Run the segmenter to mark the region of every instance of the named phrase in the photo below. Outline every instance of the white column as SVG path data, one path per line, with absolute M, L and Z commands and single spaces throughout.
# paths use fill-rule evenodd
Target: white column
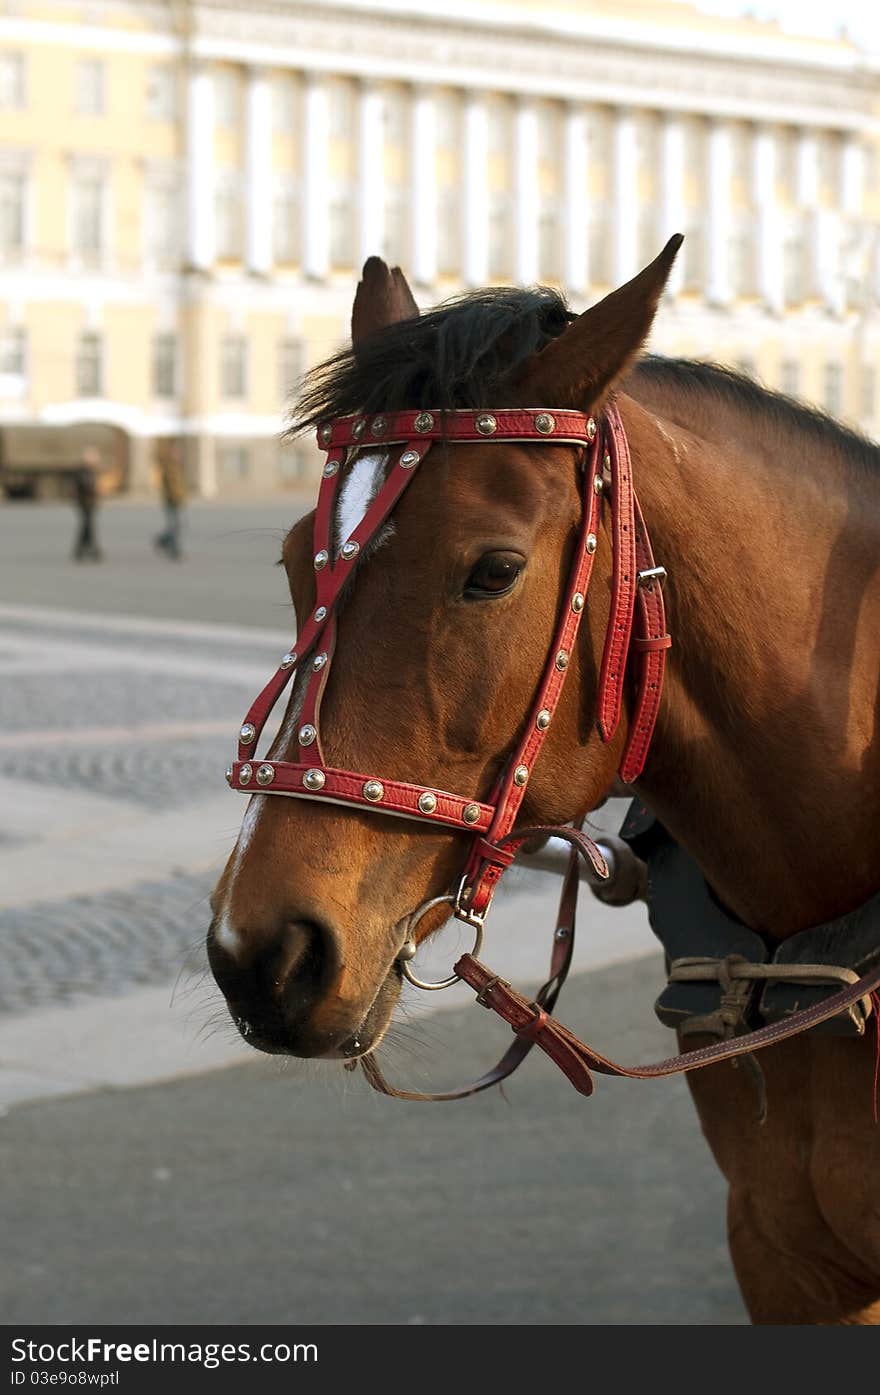
M 798 134 L 796 165 L 796 201 L 802 218 L 806 252 L 807 280 L 805 295 L 811 297 L 821 292 L 823 271 L 821 259 L 821 246 L 819 207 L 819 156 L 816 132 L 809 128 L 802 128 Z
M 706 298 L 711 305 L 727 306 L 732 298 L 730 263 L 732 151 L 730 127 L 725 121 L 716 120 L 711 123 L 708 133 L 707 210 Z
M 435 95 L 429 88 L 419 88 L 414 91 L 411 115 L 411 250 L 413 279 L 419 284 L 432 285 L 437 277 L 438 255 L 437 142 Z
M 760 126 L 755 129 L 752 150 L 752 200 L 755 218 L 756 256 L 756 280 L 758 293 L 768 308 L 780 313 L 784 304 L 784 292 L 780 219 L 776 196 L 776 148 L 773 130 Z
M 635 115 L 630 109 L 621 108 L 616 111 L 614 118 L 612 173 L 613 190 L 612 199 L 612 283 L 617 286 L 631 278 L 637 271 L 639 205 L 637 185 L 637 157 Z
M 271 90 L 268 75 L 264 70 L 253 68 L 248 72 L 246 111 L 246 180 L 245 184 L 246 250 L 246 263 L 249 271 L 266 276 L 272 268 L 272 147 Z
M 531 285 L 539 279 L 539 230 L 540 196 L 538 169 L 538 141 L 537 116 L 533 105 L 525 99 L 517 103 L 515 118 L 515 168 L 514 185 L 515 189 L 514 212 L 515 241 L 514 278 L 521 285 Z
M 589 248 L 589 233 L 587 209 L 588 182 L 589 174 L 586 113 L 583 108 L 572 103 L 566 108 L 564 135 L 564 284 L 575 296 L 586 292 L 589 282 L 588 258 Z
M 380 87 L 370 82 L 364 82 L 360 90 L 358 120 L 358 243 L 361 264 L 370 256 L 381 255 L 383 244 L 384 210 L 384 174 L 383 101 Z
M 685 160 L 684 125 L 682 117 L 674 113 L 664 115 L 661 133 L 660 168 L 661 214 L 660 241 L 663 246 L 675 233 L 686 233 L 684 174 Z M 684 261 L 689 249 L 686 244 L 679 253 L 667 283 L 666 294 L 673 297 L 681 293 L 684 282 Z
M 329 228 L 327 183 L 328 177 L 329 116 L 326 83 L 317 75 L 309 75 L 306 79 L 304 96 L 303 185 L 304 246 L 303 268 L 307 276 L 317 279 L 325 279 L 329 270 Z
M 214 94 L 212 78 L 209 69 L 201 65 L 191 68 L 188 77 L 187 108 L 187 261 L 191 267 L 204 271 L 212 267 L 215 257 L 214 125 Z
M 463 270 L 465 283 L 473 287 L 484 286 L 488 280 L 489 248 L 488 147 L 488 122 L 485 101 L 480 93 L 469 92 L 466 99 L 464 125 L 464 204 L 465 236 L 463 252 Z

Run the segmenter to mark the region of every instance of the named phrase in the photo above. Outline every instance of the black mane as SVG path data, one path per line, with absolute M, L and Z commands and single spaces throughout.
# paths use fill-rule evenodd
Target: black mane
M 559 335 L 575 317 L 560 293 L 548 287 L 517 288 L 495 286 L 453 298 L 415 318 L 398 322 L 360 342 L 357 347 L 347 346 L 306 374 L 299 400 L 292 413 L 289 434 L 295 436 L 314 429 L 321 421 L 356 413 L 370 415 L 408 409 L 474 409 L 507 405 L 516 400 L 515 377 L 525 360 Z M 880 470 L 880 447 L 817 408 L 811 408 L 732 369 L 713 362 L 646 355 L 634 366 L 633 375 L 661 385 L 665 382 L 687 393 L 712 397 L 749 415 L 758 415 L 782 434 L 801 433 L 809 442 L 837 454 L 861 470 Z
M 758 415 L 783 434 L 802 433 L 809 442 L 838 455 L 859 469 L 876 472 L 880 467 L 880 447 L 858 432 L 842 424 L 821 410 L 806 405 L 770 388 L 735 370 L 713 362 L 647 355 L 638 361 L 633 371 L 636 377 L 642 377 L 658 384 L 669 383 L 689 393 L 713 396 L 717 401 L 734 406 L 750 416 Z
M 549 288 L 518 289 L 505 287 L 484 289 L 452 299 L 414 318 L 396 323 L 360 342 L 356 351 L 349 345 L 312 370 L 304 379 L 302 395 L 294 410 L 290 430 L 295 436 L 315 427 L 320 421 L 354 413 L 373 414 L 408 409 L 462 409 L 504 405 L 511 400 L 512 384 L 520 364 L 561 333 L 574 317 L 560 294 Z

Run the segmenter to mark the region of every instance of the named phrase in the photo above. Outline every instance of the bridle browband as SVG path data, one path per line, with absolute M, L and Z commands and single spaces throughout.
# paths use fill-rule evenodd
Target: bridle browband
M 582 1094 L 593 1092 L 589 1067 L 619 1075 L 662 1075 L 751 1050 L 766 1033 L 766 1042 L 792 1034 L 791 1019 L 739 1040 L 753 1046 L 724 1042 L 648 1067 L 620 1068 L 591 1050 L 549 1016 L 571 963 L 580 856 L 601 880 L 609 876 L 606 861 L 593 840 L 574 826 L 515 829 L 517 816 L 560 699 L 583 614 L 597 547 L 603 498 L 610 498 L 612 553 L 611 603 L 599 679 L 597 721 L 600 738 L 608 743 L 618 730 L 627 675 L 632 685 L 632 711 L 619 774 L 629 784 L 642 772 L 659 710 L 669 638 L 662 592 L 665 569 L 656 565 L 634 488 L 628 443 L 619 411 L 611 404 L 598 422 L 584 413 L 559 409 L 425 410 L 341 417 L 318 427 L 318 445 L 326 453 L 314 520 L 315 605 L 291 649 L 253 704 L 239 732 L 238 756 L 226 772 L 233 789 L 329 802 L 422 821 L 471 836 L 470 848 L 456 890 L 425 902 L 410 915 L 398 959 L 403 975 L 418 987 L 433 990 L 464 980 L 477 991 L 477 1000 L 508 1020 L 517 1038 L 497 1066 L 469 1086 L 434 1095 L 398 1090 L 384 1079 L 371 1053 L 357 1059 L 374 1088 L 405 1099 L 453 1099 L 484 1089 L 509 1075 L 534 1045 L 542 1046 Z M 435 443 L 502 442 L 572 445 L 581 466 L 583 508 L 577 544 L 541 681 L 519 740 L 486 800 L 327 765 L 320 736 L 320 708 L 335 650 L 337 605 L 359 557 L 376 537 Z M 532 1003 L 477 961 L 484 921 L 500 878 L 526 842 L 538 836 L 556 836 L 569 843 L 571 854 L 561 899 L 549 979 Z M 436 983 L 419 979 L 409 965 L 416 952 L 415 927 L 430 910 L 443 903 L 475 930 L 475 948 L 456 963 L 453 975 Z M 343 466 L 365 448 L 391 450 L 386 477 L 360 522 L 334 553 L 333 524 Z M 298 761 L 257 760 L 257 744 L 268 718 L 295 672 L 306 677 L 297 733 Z M 822 1021 L 875 987 L 864 979 L 799 1017 Z

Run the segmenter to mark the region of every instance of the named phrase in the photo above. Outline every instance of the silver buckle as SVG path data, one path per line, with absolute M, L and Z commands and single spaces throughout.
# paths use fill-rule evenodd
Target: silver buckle
M 637 585 L 640 587 L 645 586 L 649 586 L 656 581 L 662 587 L 667 578 L 667 574 L 666 569 L 662 566 L 657 566 L 637 572 Z
M 463 875 L 454 898 L 453 915 L 461 921 L 469 925 L 476 930 L 482 931 L 484 925 L 485 915 L 477 913 L 462 905 L 462 897 L 468 888 L 466 884 L 466 877 Z

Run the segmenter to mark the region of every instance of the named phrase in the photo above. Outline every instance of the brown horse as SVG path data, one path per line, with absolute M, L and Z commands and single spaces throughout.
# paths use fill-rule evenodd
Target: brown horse
M 880 451 L 824 417 L 716 367 L 640 357 L 678 243 L 632 281 L 576 318 L 553 291 L 493 290 L 474 294 L 419 316 L 404 279 L 374 259 L 366 266 L 353 314 L 353 346 L 311 376 L 296 426 L 355 412 L 527 405 L 601 413 L 613 396 L 629 437 L 634 478 L 657 557 L 669 570 L 667 601 L 674 641 L 656 736 L 637 793 L 700 866 L 718 899 L 748 926 L 779 940 L 859 906 L 880 889 L 880 763 L 877 638 L 880 628 Z M 321 708 L 328 757 L 334 764 L 484 797 L 516 741 L 544 664 L 582 510 L 575 451 L 567 445 L 488 442 L 437 446 L 359 567 L 339 618 L 337 655 Z M 359 810 L 256 795 L 251 799 L 238 842 L 216 890 L 208 948 L 213 971 L 246 1038 L 262 1050 L 338 1059 L 372 1051 L 382 1038 L 400 992 L 402 927 L 415 906 L 448 890 L 462 865 L 463 835 Z M 759 1126 L 748 1080 L 724 1063 L 689 1076 L 705 1133 L 729 1185 L 729 1233 L 734 1264 L 752 1318 L 765 1323 L 880 1323 L 880 1131 L 872 1117 L 874 1051 L 871 1040 L 802 1036 L 762 1051 L 770 1114 Z M 595 721 L 598 669 L 611 597 L 611 547 L 604 515 L 591 586 L 567 685 L 522 806 L 520 824 L 578 822 L 611 788 L 626 737 L 626 717 L 612 742 L 599 741 Z M 346 467 L 336 538 L 344 539 L 381 482 L 384 457 L 366 452 Z M 300 626 L 315 602 L 310 518 L 290 531 L 282 553 Z M 272 753 L 282 760 L 295 743 L 299 683 Z

